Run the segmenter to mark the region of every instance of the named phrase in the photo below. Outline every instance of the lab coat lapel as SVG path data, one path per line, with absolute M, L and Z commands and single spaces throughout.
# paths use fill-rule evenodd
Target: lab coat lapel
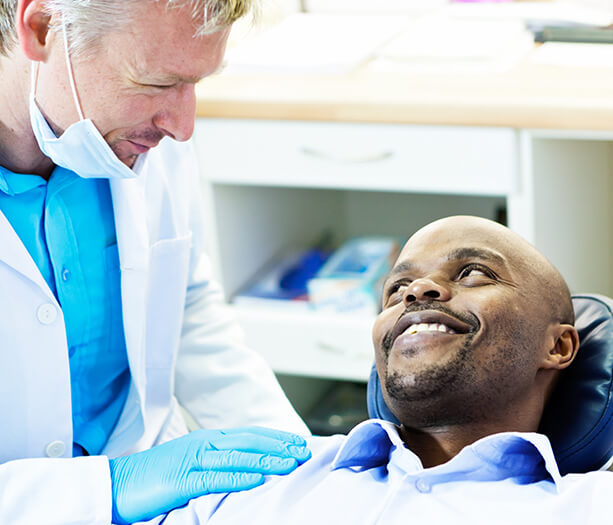
M 51 301 L 59 307 L 53 294 L 32 258 L 22 242 L 4 214 L 0 210 L 0 260 L 31 281 L 44 291 Z
M 145 356 L 146 302 L 146 289 L 148 266 L 149 242 L 148 237 L 143 176 L 133 179 L 111 179 L 110 183 L 114 212 L 121 272 L 121 289 L 124 329 L 129 363 L 132 376 L 141 405 L 144 401 L 145 375 L 144 360 Z

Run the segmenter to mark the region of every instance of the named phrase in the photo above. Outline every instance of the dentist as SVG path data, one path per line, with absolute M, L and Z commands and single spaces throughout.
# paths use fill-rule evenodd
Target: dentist
M 195 114 L 195 83 L 219 69 L 231 24 L 250 9 L 251 0 L 0 0 L 0 380 L 4 394 L 0 399 L 0 523 L 131 523 L 164 513 L 201 494 L 248 489 L 263 482 L 263 475 L 288 473 L 310 456 L 302 438 L 288 432 L 264 429 L 260 424 L 302 434 L 308 433 L 262 359 L 243 345 L 232 319 L 223 307 L 221 292 L 212 280 L 203 247 L 197 168 L 190 144 Z M 204 429 L 187 434 L 179 402 Z

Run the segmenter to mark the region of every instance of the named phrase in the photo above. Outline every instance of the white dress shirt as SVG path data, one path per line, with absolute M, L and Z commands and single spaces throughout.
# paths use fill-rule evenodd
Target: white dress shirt
M 537 433 L 502 433 L 486 437 L 466 447 L 456 456 L 444 464 L 424 469 L 419 458 L 405 446 L 393 424 L 378 420 L 369 420 L 355 427 L 348 436 L 314 437 L 309 440 L 314 457 L 288 476 L 272 477 L 263 485 L 249 492 L 206 496 L 192 500 L 188 505 L 152 522 L 166 525 L 227 524 L 271 525 L 332 524 L 449 524 L 576 525 L 613 523 L 613 472 L 560 475 L 548 438 Z

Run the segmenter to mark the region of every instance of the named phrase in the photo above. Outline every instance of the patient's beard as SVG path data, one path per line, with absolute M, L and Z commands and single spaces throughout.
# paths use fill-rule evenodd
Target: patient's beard
M 458 386 L 469 384 L 476 385 L 477 372 L 470 358 L 472 352 L 471 343 L 473 338 L 471 334 L 460 349 L 450 360 L 444 363 L 437 363 L 426 366 L 409 376 L 395 371 L 387 372 L 384 383 L 388 405 L 395 407 L 394 413 L 410 414 L 411 426 L 416 425 L 420 428 L 448 424 L 458 424 L 460 419 L 464 422 L 468 422 L 458 409 L 454 401 L 463 402 L 452 393 L 458 392 Z
M 534 350 L 530 337 L 515 327 L 507 326 L 496 331 L 496 340 L 505 342 L 478 349 L 472 342 L 476 334 L 469 334 L 461 348 L 447 361 L 426 366 L 409 375 L 388 370 L 386 361 L 385 368 L 387 372 L 383 382 L 386 402 L 404 426 L 414 428 L 422 428 L 469 424 L 490 421 L 493 415 L 526 393 L 532 378 L 524 372 L 532 368 L 525 360 Z M 479 362 L 477 353 L 485 354 Z

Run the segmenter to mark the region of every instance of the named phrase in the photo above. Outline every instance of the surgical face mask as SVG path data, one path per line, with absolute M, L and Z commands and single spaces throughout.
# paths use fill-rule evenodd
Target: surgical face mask
M 57 165 L 72 171 L 84 178 L 132 178 L 136 176 L 136 172 L 120 161 L 90 119 L 85 119 L 78 99 L 70 60 L 66 32 L 63 24 L 62 28 L 67 68 L 74 101 L 80 118 L 78 122 L 72 124 L 58 138 L 53 132 L 36 103 L 35 98 L 38 70 L 38 62 L 32 64 L 32 73 L 29 105 L 31 125 L 40 150 Z M 143 163 L 138 161 L 139 167 Z

